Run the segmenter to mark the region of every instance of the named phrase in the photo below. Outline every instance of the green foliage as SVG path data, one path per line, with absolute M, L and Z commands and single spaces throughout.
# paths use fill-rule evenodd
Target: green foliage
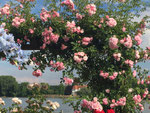
M 10 97 L 17 96 L 18 83 L 17 82 L 15 78 L 11 76 L 0 76 L 0 96 L 6 96 Z

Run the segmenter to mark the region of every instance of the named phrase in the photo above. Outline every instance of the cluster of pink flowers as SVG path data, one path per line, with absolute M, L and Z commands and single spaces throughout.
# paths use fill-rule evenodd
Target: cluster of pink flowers
M 81 106 L 84 108 L 88 108 L 90 110 L 97 110 L 102 111 L 103 109 L 102 105 L 99 103 L 97 97 L 95 97 L 94 96 L 93 101 L 88 101 L 85 99 L 82 100 Z
M 0 8 L 0 14 L 3 15 L 9 15 L 10 13 L 10 5 L 6 4 L 5 4 L 3 8 Z
M 115 27 L 117 25 L 117 21 L 113 18 L 109 18 L 109 16 L 107 17 L 108 21 L 107 19 L 106 24 L 110 27 Z
M 43 48 L 44 50 L 44 45 L 46 48 L 46 43 L 48 45 L 52 42 L 57 43 L 58 39 L 59 39 L 59 35 L 57 34 L 55 34 L 52 32 L 53 30 L 50 26 L 48 30 L 46 27 L 44 32 L 42 32 L 42 36 L 44 37 L 43 43 L 44 41 Z
M 116 102 L 118 106 L 125 106 L 126 104 L 126 97 L 122 97 L 124 98 L 121 98 Z
M 37 77 L 42 76 L 42 74 L 41 70 L 37 69 L 35 72 L 34 70 L 32 74 Z
M 101 70 L 99 75 L 103 77 L 105 79 L 109 77 L 110 80 L 114 80 L 118 75 L 118 72 L 113 72 L 113 76 L 112 74 L 110 77 L 108 72 L 103 73 L 105 72 L 102 71 Z
M 144 99 L 149 93 L 148 88 L 146 88 L 144 92 L 143 97 Z
M 110 81 L 111 80 L 113 80 L 118 76 L 118 72 L 113 72 L 113 75 L 109 76 Z
M 145 110 L 144 109 L 143 105 L 140 103 L 142 100 L 141 96 L 139 95 L 135 95 L 133 98 L 133 99 L 135 103 L 135 104 L 139 106 L 141 111 Z M 145 97 L 147 97 L 145 96 L 149 94 L 147 93 L 149 93 L 147 89 L 146 90 L 143 95 Z
M 82 40 L 82 45 L 88 45 L 90 42 L 91 44 L 91 42 L 93 39 L 93 37 L 84 37 Z
M 48 20 L 48 18 L 51 18 L 50 12 L 43 8 L 40 14 L 40 17 L 43 22 L 49 21 Z
M 66 24 L 67 30 L 67 32 L 75 33 L 76 31 L 79 35 L 79 33 L 83 33 L 85 31 L 79 27 L 81 26 L 77 26 L 76 28 L 76 25 L 74 21 L 71 22 L 67 21 L 67 26 Z
M 79 53 L 74 53 L 74 60 L 78 63 L 79 63 L 83 61 L 87 61 L 88 59 L 87 54 L 86 54 L 83 52 L 77 52 Z
M 144 50 L 144 57 L 143 57 L 145 60 L 150 59 L 149 55 L 148 57 L 148 52 L 150 51 Z
M 48 17 L 49 19 L 52 18 L 59 17 L 60 16 L 58 12 L 54 11 L 47 11 L 47 10 L 43 8 L 40 14 L 40 17 L 43 22 L 44 22 L 48 21 Z
M 118 37 L 117 39 L 115 35 L 109 39 L 109 47 L 112 49 L 117 49 L 118 47 L 117 43 L 118 45 Z
M 63 70 L 64 68 L 65 70 L 65 67 L 63 63 L 64 62 L 59 62 L 58 60 L 55 64 L 51 59 L 50 64 L 51 65 L 53 69 L 50 70 L 57 69 L 59 71 Z
M 65 85 L 72 85 L 73 81 L 74 83 L 73 79 L 65 77 L 63 78 Z
M 117 101 L 116 102 L 114 98 L 112 101 L 112 105 L 111 103 L 110 106 L 112 108 L 119 106 L 125 106 L 126 104 L 126 97 L 123 97 L 121 98 Z
M 140 45 L 142 43 L 142 39 L 141 38 L 142 34 L 140 33 L 138 33 L 134 38 L 137 43 L 135 44 Z
M 20 17 L 16 17 L 11 21 L 13 21 L 12 24 L 14 26 L 17 28 L 19 27 L 21 23 L 25 22 L 25 19 Z
M 132 47 L 132 40 L 130 35 L 127 35 L 127 39 L 126 36 L 124 39 L 120 40 L 120 43 L 124 45 L 125 47 L 130 48 Z
M 133 67 L 134 63 L 132 60 L 127 59 L 125 62 L 125 64 L 130 65 L 128 66 Z
M 96 6 L 93 4 L 88 4 L 85 8 L 88 12 L 89 16 L 91 16 L 96 13 Z
M 121 53 L 114 53 L 113 56 L 117 61 L 120 61 L 121 55 Z
M 141 111 L 143 111 L 144 110 L 144 106 L 140 103 L 137 105 L 139 106 Z
M 99 75 L 103 77 L 104 79 L 108 78 L 109 74 L 110 73 L 105 72 L 105 73 L 102 71 L 101 70 Z
M 74 10 L 74 4 L 72 0 L 66 0 L 64 1 L 60 4 L 68 6 L 69 9 Z
M 76 13 L 76 18 L 79 20 L 81 20 L 84 16 L 78 13 Z
M 135 53 L 135 58 L 138 59 L 140 58 L 140 55 L 138 50 L 136 50 Z
M 135 102 L 135 104 L 137 104 L 141 102 L 142 100 L 141 96 L 139 95 L 135 95 L 133 98 L 133 99 Z

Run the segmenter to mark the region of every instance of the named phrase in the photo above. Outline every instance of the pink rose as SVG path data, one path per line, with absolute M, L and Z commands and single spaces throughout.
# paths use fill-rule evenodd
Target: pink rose
M 109 47 L 112 49 L 117 49 L 118 47 L 117 43 L 118 45 L 118 37 L 117 39 L 115 35 L 109 39 Z
M 141 102 L 142 100 L 140 95 L 135 95 L 133 98 L 133 99 L 135 102 L 135 104 L 137 104 Z
M 41 70 L 37 69 L 35 72 L 34 70 L 32 74 L 37 77 L 42 76 L 42 74 Z
M 103 104 L 106 105 L 108 104 L 108 99 L 107 98 L 103 98 Z
M 73 81 L 73 79 L 65 77 L 63 78 L 65 85 L 72 85 Z
M 108 18 L 108 22 L 107 20 L 106 23 L 109 27 L 115 27 L 117 24 L 116 20 L 113 18 Z
M 91 16 L 96 13 L 96 6 L 93 4 L 89 4 L 84 8 L 87 9 L 89 16 Z

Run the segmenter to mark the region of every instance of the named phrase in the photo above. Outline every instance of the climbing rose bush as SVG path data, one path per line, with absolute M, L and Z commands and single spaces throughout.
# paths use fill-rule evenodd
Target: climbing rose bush
M 141 48 L 142 38 L 149 18 L 146 16 L 139 22 L 133 22 L 133 18 L 139 16 L 141 12 L 145 10 L 146 6 L 144 4 L 143 0 L 134 1 L 134 0 L 94 0 L 55 0 L 50 2 L 46 0 L 46 7 L 41 9 L 41 13 L 37 15 L 30 12 L 35 6 L 35 0 L 17 0 L 15 5 L 11 2 L 0 8 L 0 23 L 6 24 L 4 28 L 7 33 L 12 33 L 16 42 L 22 46 L 22 49 L 32 50 L 30 49 L 38 50 L 32 52 L 27 62 L 24 62 L 18 65 L 19 69 L 26 69 L 26 65 L 33 64 L 33 75 L 37 77 L 41 76 L 47 66 L 52 71 L 62 71 L 63 75 L 61 79 L 66 85 L 70 85 L 78 83 L 73 79 L 77 74 L 78 80 L 81 84 L 86 84 L 91 91 L 91 94 L 82 95 L 76 102 L 71 104 L 74 109 L 75 113 L 81 112 L 106 113 L 116 112 L 117 113 L 124 113 L 144 110 L 144 103 L 148 98 L 149 92 L 147 88 L 150 83 L 150 78 L 147 71 L 141 69 L 137 62 L 142 62 L 150 59 L 150 49 L 148 46 L 145 50 Z M 0 54 L 1 57 L 4 54 Z

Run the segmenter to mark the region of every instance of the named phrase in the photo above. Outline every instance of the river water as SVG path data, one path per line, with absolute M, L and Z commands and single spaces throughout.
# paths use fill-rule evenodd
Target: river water
M 62 113 L 59 111 L 63 111 L 63 113 L 74 113 L 72 108 L 67 104 L 63 104 L 63 99 L 61 98 L 47 98 L 47 100 L 56 101 L 60 104 L 60 106 L 57 110 L 56 109 L 54 113 Z M 12 102 L 11 98 L 12 99 L 13 98 L 6 97 L 8 98 L 2 98 L 5 102 L 5 106 L 3 106 L 7 108 L 11 106 Z M 150 105 L 146 104 L 145 105 L 145 110 L 141 113 L 150 113 L 149 105 L 150 107 Z M 26 107 L 27 105 L 27 103 L 25 101 L 28 99 L 26 98 L 18 98 L 22 100 L 22 107 Z

